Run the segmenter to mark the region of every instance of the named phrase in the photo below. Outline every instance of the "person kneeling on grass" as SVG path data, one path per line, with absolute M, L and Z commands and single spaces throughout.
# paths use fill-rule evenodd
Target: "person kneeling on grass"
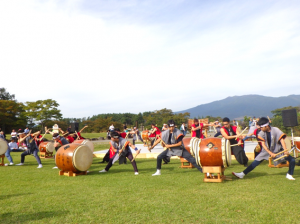
M 239 173 L 232 172 L 233 175 L 241 179 L 242 178 L 250 172 L 264 160 L 268 160 L 270 155 L 272 158 L 276 158 L 276 153 L 278 153 L 283 150 L 287 150 L 286 145 L 284 140 L 286 136 L 281 130 L 276 127 L 270 127 L 268 118 L 262 117 L 258 122 L 257 124 L 261 127 L 261 131 L 258 136 L 258 140 L 262 141 L 262 150 L 255 159 L 250 166 L 247 167 L 243 172 Z M 287 175 L 286 173 L 286 178 L 290 180 L 295 180 L 292 175 L 293 175 L 295 166 L 295 159 L 291 156 L 290 156 L 288 151 L 287 151 L 283 153 L 286 155 L 285 160 L 289 161 L 289 169 Z
M 175 127 L 175 123 L 173 120 L 169 120 L 168 123 L 168 130 L 167 130 L 163 132 L 162 133 L 161 139 L 157 139 L 154 143 L 149 149 L 149 151 L 155 147 L 159 142 L 163 141 L 162 145 L 167 149 L 162 152 L 157 158 L 157 169 L 156 173 L 152 174 L 152 176 L 161 175 L 161 164 L 163 159 L 168 157 L 175 156 L 181 156 L 191 163 L 195 167 L 201 172 L 202 172 L 202 168 L 196 164 L 196 160 L 195 159 L 184 147 L 182 140 L 184 136 L 181 131 L 176 128 Z
M 130 148 L 132 148 L 139 153 L 138 149 L 132 143 L 121 137 L 120 136 L 115 130 L 111 134 L 110 151 L 113 151 L 112 156 L 109 161 L 105 169 L 101 170 L 100 173 L 107 172 L 118 159 L 119 159 L 119 164 L 123 164 L 126 159 L 126 157 L 131 161 L 133 160 L 133 156 L 131 152 Z M 131 162 L 135 172 L 135 175 L 139 175 L 137 167 L 135 160 Z
M 43 167 L 40 159 L 38 155 L 39 150 L 36 144 L 36 142 L 33 137 L 32 137 L 30 133 L 26 135 L 25 134 L 23 131 L 20 131 L 19 134 L 19 143 L 24 143 L 26 144 L 27 150 L 21 154 L 21 163 L 15 165 L 24 165 L 25 157 L 25 156 L 33 154 L 36 159 L 38 163 L 39 164 L 37 168 L 41 168 Z

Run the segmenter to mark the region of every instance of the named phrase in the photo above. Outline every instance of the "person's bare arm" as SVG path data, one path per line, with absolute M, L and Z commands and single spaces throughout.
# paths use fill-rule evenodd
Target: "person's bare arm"
M 83 127 L 79 132 L 81 133 L 84 129 L 88 127 L 87 125 Z

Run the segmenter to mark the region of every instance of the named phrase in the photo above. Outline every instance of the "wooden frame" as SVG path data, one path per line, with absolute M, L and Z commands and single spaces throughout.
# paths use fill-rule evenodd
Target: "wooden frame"
M 275 167 L 272 163 L 272 159 L 273 158 L 269 157 L 269 163 L 268 167 L 275 168 L 289 167 L 289 163 L 290 162 L 286 161 L 286 164 L 279 164 L 276 166 Z
M 180 157 L 181 167 L 179 168 L 195 168 L 192 164 L 182 157 Z M 186 164 L 187 162 L 187 166 Z
M 71 177 L 69 176 L 87 175 L 87 171 L 82 172 L 78 173 L 75 173 L 71 171 L 59 171 L 59 175 L 62 176 L 63 175 Z

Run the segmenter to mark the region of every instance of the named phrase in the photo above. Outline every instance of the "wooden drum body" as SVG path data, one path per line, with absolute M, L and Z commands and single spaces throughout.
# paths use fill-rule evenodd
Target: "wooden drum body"
M 56 154 L 55 159 L 56 164 L 58 168 L 62 171 L 67 172 L 71 171 L 74 173 L 78 173 L 87 171 L 90 167 L 92 163 L 93 159 L 93 154 L 91 150 L 87 145 L 81 144 L 68 144 L 61 147 L 60 147 Z
M 39 146 L 39 151 L 42 152 L 53 153 L 54 149 L 55 149 L 54 144 L 53 142 L 41 142 Z
M 86 139 L 79 139 L 81 140 L 76 140 L 72 143 L 75 144 L 83 144 L 89 147 L 92 152 L 94 152 L 94 145 L 90 140 Z
M 220 139 L 221 138 L 208 138 L 204 139 L 192 138 L 184 138 L 183 141 L 184 147 L 185 145 L 186 150 L 190 152 L 192 156 L 194 156 L 198 165 L 203 166 L 218 166 L 227 167 L 231 165 L 231 153 L 230 142 L 224 138 Z
M 0 139 L 0 155 L 6 154 L 4 153 L 7 151 L 8 147 L 8 145 L 6 141 L 2 139 Z

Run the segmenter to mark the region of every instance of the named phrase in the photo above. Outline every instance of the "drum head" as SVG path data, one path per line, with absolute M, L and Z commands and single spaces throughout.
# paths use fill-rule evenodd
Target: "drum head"
M 0 155 L 2 155 L 7 151 L 8 147 L 8 145 L 6 141 L 2 139 L 0 139 Z
M 294 141 L 296 142 L 300 142 L 300 137 L 294 137 Z
M 231 152 L 230 141 L 224 138 L 222 138 L 222 154 L 223 166 L 225 167 L 229 167 L 231 164 Z
M 48 142 L 46 146 L 46 151 L 50 153 L 54 151 L 55 147 L 54 148 L 54 143 L 52 142 Z
M 87 171 L 90 167 L 92 163 L 93 159 L 93 154 L 90 148 L 86 145 L 78 145 L 78 146 L 74 152 L 73 157 L 73 164 L 76 169 L 80 171 Z

